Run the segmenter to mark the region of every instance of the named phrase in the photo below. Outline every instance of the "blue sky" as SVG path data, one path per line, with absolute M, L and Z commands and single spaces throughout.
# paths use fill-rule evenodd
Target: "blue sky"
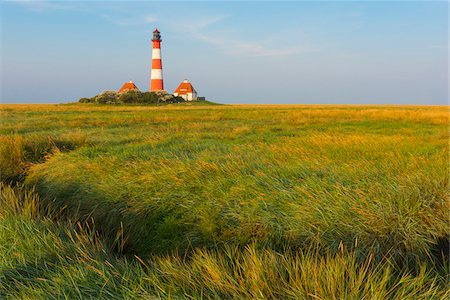
M 156 26 L 160 29 L 162 37 L 162 53 L 165 88 L 171 93 L 184 78 L 189 79 L 201 95 L 220 103 L 299 103 L 448 104 L 448 3 L 443 1 L 388 2 L 368 1 L 349 2 L 337 1 L 309 1 L 273 2 L 269 1 L 137 2 L 66 2 L 11 1 L 1 3 L 1 103 L 56 103 L 77 101 L 81 97 L 92 96 L 104 90 L 118 90 L 125 81 L 133 80 L 141 90 L 149 90 L 151 55 L 151 33 Z

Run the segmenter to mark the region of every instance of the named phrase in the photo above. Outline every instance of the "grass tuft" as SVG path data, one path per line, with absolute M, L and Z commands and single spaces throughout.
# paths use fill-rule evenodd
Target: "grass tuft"
M 27 165 L 25 159 L 24 142 L 22 137 L 17 135 L 11 136 L 4 136 L 0 138 L 0 177 L 1 181 L 8 182 L 12 182 L 17 181 L 23 178 L 25 171 L 26 173 Z

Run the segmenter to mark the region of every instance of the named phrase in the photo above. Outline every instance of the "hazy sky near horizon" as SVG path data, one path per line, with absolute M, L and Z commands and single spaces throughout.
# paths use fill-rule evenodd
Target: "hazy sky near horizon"
M 172 92 L 183 79 L 189 79 L 202 97 L 222 103 L 309 103 L 414 104 L 448 104 L 448 3 L 444 1 L 387 2 L 369 1 L 346 2 L 340 1 L 301 1 L 279 2 L 272 1 L 134 2 L 102 1 L 97 2 L 39 1 L 1 1 L 1 103 L 56 103 L 77 101 L 80 97 L 89 97 L 105 90 L 118 90 L 125 81 L 133 80 L 143 92 L 149 89 L 151 58 L 151 34 L 156 26 L 161 31 L 163 70 L 166 91 Z

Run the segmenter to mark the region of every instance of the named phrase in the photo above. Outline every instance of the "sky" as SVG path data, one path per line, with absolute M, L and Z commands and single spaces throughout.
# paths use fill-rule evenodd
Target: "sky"
M 151 35 L 156 26 L 160 31 L 164 82 L 166 90 L 171 93 L 185 79 L 189 79 L 200 95 L 219 103 L 269 103 L 330 104 L 399 104 L 448 105 L 448 22 L 449 4 L 445 1 L 344 1 L 199 1 L 165 2 L 77 1 L 1 1 L 1 103 L 58 103 L 73 102 L 83 97 L 91 97 L 105 90 L 118 90 L 126 81 L 133 80 L 142 91 L 149 91 L 151 60 Z

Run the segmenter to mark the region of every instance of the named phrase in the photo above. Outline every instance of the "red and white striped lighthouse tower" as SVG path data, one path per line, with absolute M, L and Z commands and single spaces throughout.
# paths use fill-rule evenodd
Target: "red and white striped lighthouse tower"
M 156 28 L 153 33 L 152 46 L 152 62 L 151 77 L 150 90 L 151 92 L 164 90 L 162 70 L 161 48 L 161 36 L 159 31 Z

